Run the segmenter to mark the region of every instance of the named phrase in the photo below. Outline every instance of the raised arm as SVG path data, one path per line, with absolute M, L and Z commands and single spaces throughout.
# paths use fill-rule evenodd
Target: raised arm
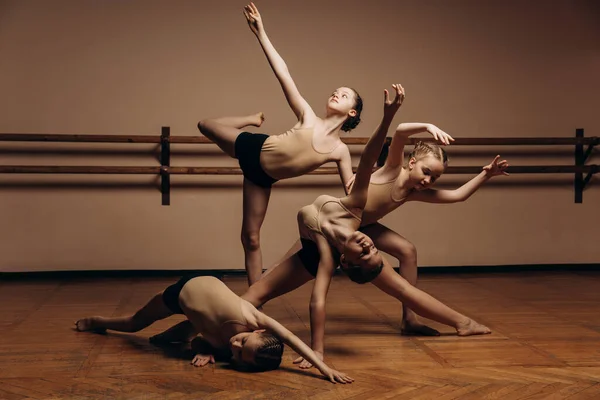
M 451 136 L 434 125 L 426 123 L 401 123 L 397 127 L 391 143 L 387 158 L 383 167 L 384 168 L 394 169 L 402 166 L 404 159 L 404 148 L 410 136 L 423 132 L 428 132 L 440 143 L 446 145 L 455 140 Z
M 478 175 L 460 187 L 454 190 L 440 190 L 430 189 L 422 191 L 416 191 L 412 193 L 407 200 L 412 201 L 420 201 L 432 203 L 452 203 L 465 201 L 474 193 L 486 182 L 491 178 L 498 175 L 509 175 L 505 170 L 509 165 L 506 160 L 499 161 L 500 157 L 498 154 L 491 163 L 483 167 L 483 171 Z
M 392 85 L 396 92 L 394 101 L 389 101 L 389 94 L 387 90 L 384 91 L 384 112 L 382 120 L 380 124 L 368 141 L 363 150 L 352 187 L 352 192 L 346 197 L 345 202 L 348 206 L 362 209 L 366 203 L 368 190 L 369 181 L 372 173 L 373 167 L 381 151 L 387 132 L 395 114 L 403 102 L 405 95 L 404 90 L 400 84 Z
M 250 28 L 257 37 L 270 65 L 281 85 L 285 96 L 291 108 L 301 124 L 307 122 L 311 119 L 316 117 L 313 111 L 307 102 L 301 95 L 289 72 L 287 65 L 272 44 L 265 31 L 260 13 L 254 3 L 251 3 L 244 8 L 244 14 L 248 22 Z

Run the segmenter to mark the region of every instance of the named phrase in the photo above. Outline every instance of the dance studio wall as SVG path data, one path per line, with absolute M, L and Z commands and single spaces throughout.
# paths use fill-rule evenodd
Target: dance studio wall
M 357 88 L 366 102 L 362 124 L 350 135 L 364 138 L 372 133 L 382 113 L 383 90 L 400 81 L 408 95 L 393 124 L 403 121 L 432 122 L 456 137 L 573 136 L 576 128 L 585 128 L 586 136 L 599 136 L 600 42 L 599 7 L 595 1 L 439 0 L 415 1 L 310 0 L 302 1 L 258 0 L 268 34 L 287 63 L 300 90 L 318 114 L 323 114 L 327 96 L 341 85 Z M 90 0 L 0 0 L 0 133 L 160 134 L 160 126 L 171 126 L 173 135 L 199 135 L 195 124 L 201 118 L 264 112 L 267 120 L 258 131 L 276 134 L 289 129 L 296 121 L 258 44 L 242 16 L 243 1 L 157 0 L 98 1 Z M 0 180 L 0 271 L 151 269 L 244 269 L 240 238 L 242 198 L 241 176 L 174 176 L 170 206 L 162 206 L 157 176 L 115 176 L 1 175 Z M 407 204 L 382 221 L 417 245 L 420 266 L 555 264 L 599 263 L 600 182 L 596 176 L 585 190 L 583 204 L 575 204 L 571 175 L 537 175 L 497 177 L 466 202 L 452 205 Z M 0 143 L 0 164 L 157 166 L 156 146 L 128 144 L 106 145 Z M 261 235 L 266 267 L 281 257 L 297 237 L 296 211 L 323 193 L 342 195 L 338 177 L 311 175 L 275 185 Z M 496 153 L 506 156 L 513 165 L 573 163 L 573 148 L 449 147 L 451 165 L 486 165 Z M 237 164 L 212 145 L 173 145 L 172 166 L 233 166 Z M 450 174 L 439 181 L 440 188 L 455 188 L 470 177 Z M 355 166 L 362 146 L 352 146 Z M 597 148 L 590 163 L 599 163 Z

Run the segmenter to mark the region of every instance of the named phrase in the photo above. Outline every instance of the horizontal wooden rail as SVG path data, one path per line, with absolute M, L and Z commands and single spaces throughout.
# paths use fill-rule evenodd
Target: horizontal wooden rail
M 86 134 L 25 134 L 3 133 L 0 136 L 0 141 L 15 142 L 61 142 L 84 143 L 154 143 L 159 144 L 161 141 L 161 137 L 156 135 L 108 135 Z M 211 143 L 207 138 L 202 137 L 202 142 Z
M 121 166 L 46 166 L 16 165 L 12 166 L 4 165 L 0 167 L 0 173 L 9 174 L 106 174 L 125 175 L 129 174 L 134 175 L 157 175 L 161 173 L 161 166 L 147 167 Z
M 161 136 L 145 135 L 111 135 L 79 134 L 28 134 L 0 133 L 0 141 L 11 142 L 52 142 L 75 143 L 146 143 L 161 144 Z M 598 137 L 524 137 L 471 137 L 456 138 L 452 145 L 456 146 L 469 145 L 483 146 L 488 145 L 578 145 L 597 145 L 600 141 Z M 173 144 L 211 144 L 214 143 L 204 136 L 169 136 L 168 141 Z M 343 137 L 342 142 L 351 145 L 364 145 L 368 142 L 368 137 Z M 409 138 L 409 144 L 415 144 L 420 141 L 435 141 L 432 137 L 424 138 Z M 388 136 L 388 142 L 392 139 Z
M 561 145 L 565 146 L 570 145 L 596 145 L 600 142 L 600 138 L 596 137 L 571 138 L 565 137 L 487 137 L 483 138 L 479 137 L 464 137 L 455 139 L 450 146 L 470 146 L 505 145 L 510 146 L 533 145 Z M 346 137 L 342 139 L 344 143 L 353 145 L 366 144 L 368 138 L 358 138 Z M 414 145 L 420 141 L 429 142 L 434 142 L 435 138 L 429 137 L 418 138 L 412 137 L 408 141 L 409 144 Z M 388 145 L 391 141 L 391 137 L 387 137 Z
M 0 173 L 5 174 L 113 174 L 118 175 L 129 174 L 156 175 L 160 174 L 181 175 L 242 175 L 241 169 L 235 167 L 171 167 L 161 166 L 148 167 L 126 166 L 43 166 L 21 165 L 1 165 Z M 600 166 L 596 165 L 573 166 L 565 165 L 553 165 L 549 166 L 509 166 L 506 171 L 513 174 L 542 173 L 593 173 L 598 172 Z M 476 174 L 482 171 L 482 166 L 449 166 L 444 173 L 451 174 Z M 338 169 L 324 167 L 308 173 L 312 175 L 338 175 Z
M 160 175 L 161 181 L 162 205 L 170 205 L 170 175 L 242 175 L 241 169 L 234 167 L 171 167 L 171 144 L 210 144 L 214 143 L 204 136 L 171 136 L 169 127 L 162 127 L 160 135 L 108 135 L 86 134 L 46 134 L 24 133 L 0 133 L 0 142 L 95 143 L 139 143 L 156 144 L 160 149 L 160 166 L 143 167 L 131 166 L 73 166 L 9 165 L 0 166 L 0 174 L 129 174 Z M 598 165 L 585 165 L 586 161 L 592 153 L 594 147 L 600 143 L 600 137 L 584 137 L 584 129 L 577 129 L 574 137 L 468 137 L 456 138 L 451 146 L 575 146 L 575 165 L 511 166 L 506 171 L 512 174 L 574 173 L 574 181 L 575 203 L 582 203 L 584 187 L 589 183 L 593 175 L 599 171 Z M 452 166 L 447 168 L 446 173 L 453 174 L 478 174 L 481 170 L 480 166 Z M 368 142 L 368 137 L 345 137 L 341 140 L 349 145 L 364 145 Z M 324 167 L 311 172 L 312 175 L 332 175 L 338 173 L 336 168 Z M 385 160 L 391 140 L 389 136 L 378 161 L 378 166 Z M 409 138 L 408 143 L 413 145 L 420 141 L 433 142 L 432 136 L 423 138 Z

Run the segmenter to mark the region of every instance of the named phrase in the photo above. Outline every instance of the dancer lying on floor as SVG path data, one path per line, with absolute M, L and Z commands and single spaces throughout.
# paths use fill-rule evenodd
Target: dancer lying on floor
M 284 342 L 300 355 L 314 364 L 324 376 L 334 383 L 350 383 L 354 380 L 345 374 L 330 368 L 318 358 L 312 350 L 295 335 L 275 320 L 259 311 L 255 307 L 232 292 L 223 282 L 213 277 L 188 276 L 181 279 L 158 294 L 133 315 L 120 317 L 106 317 L 96 316 L 80 319 L 75 323 L 77 331 L 98 331 L 111 330 L 123 332 L 136 332 L 147 327 L 157 321 L 176 314 L 184 314 L 188 319 L 149 339 L 155 344 L 192 341 L 192 350 L 198 351 L 191 364 L 201 366 L 215 362 L 215 356 L 229 355 L 236 364 L 255 370 L 270 370 L 278 368 L 281 362 Z M 202 340 L 191 339 L 202 333 Z

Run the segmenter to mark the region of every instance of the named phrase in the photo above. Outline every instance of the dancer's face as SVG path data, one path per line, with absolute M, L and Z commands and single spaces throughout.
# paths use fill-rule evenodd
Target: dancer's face
M 355 231 L 348 239 L 345 244 L 343 255 L 343 262 L 348 264 L 359 265 L 367 270 L 374 269 L 380 266 L 383 260 L 381 255 L 369 236 L 359 231 Z
M 334 91 L 331 95 L 328 100 L 327 107 L 328 111 L 346 115 L 352 117 L 356 115 L 356 111 L 354 109 L 356 102 L 356 96 L 355 91 L 351 89 L 346 87 L 340 87 Z
M 408 167 L 410 174 L 410 181 L 414 186 L 417 191 L 424 190 L 432 186 L 443 173 L 444 171 L 444 164 L 431 154 L 420 158 L 418 160 L 413 157 L 409 161 Z
M 262 331 L 256 331 L 252 332 L 244 332 L 237 334 L 230 338 L 229 345 L 232 353 L 232 357 L 236 362 L 248 364 L 254 364 L 255 354 L 262 343 L 261 336 Z

